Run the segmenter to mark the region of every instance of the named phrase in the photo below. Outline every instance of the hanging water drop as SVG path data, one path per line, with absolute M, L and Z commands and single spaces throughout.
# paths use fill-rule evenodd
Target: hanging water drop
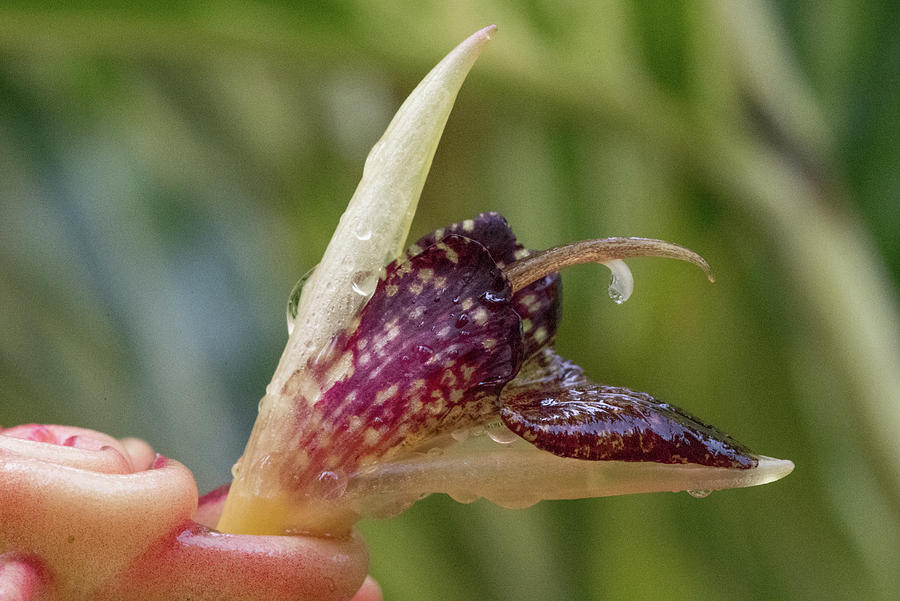
M 460 429 L 462 430 L 456 430 L 451 432 L 451 436 L 455 441 L 459 442 L 463 442 L 468 438 L 469 434 L 469 430 Z
M 712 490 L 701 489 L 703 490 L 687 490 L 688 494 L 695 498 L 706 498 L 711 494 Z
M 610 298 L 617 304 L 621 304 L 628 300 L 633 293 L 634 285 L 634 280 L 631 270 L 623 260 L 618 259 L 604 263 L 611 271 L 612 276 L 608 291 Z
M 337 499 L 344 495 L 350 480 L 342 474 L 334 471 L 323 471 L 316 477 L 316 483 L 321 497 L 325 499 Z
M 315 267 L 309 270 L 299 279 L 290 292 L 286 310 L 287 325 L 289 336 L 292 332 L 294 327 L 294 321 L 297 315 L 300 300 L 303 288 L 305 284 L 314 272 Z
M 499 444 L 505 445 L 513 443 L 518 437 L 517 435 L 502 424 L 488 430 L 487 431 L 488 436 L 495 442 Z
M 378 280 L 378 274 L 369 272 L 358 272 L 352 276 L 351 282 L 353 291 L 361 296 L 368 298 L 374 293 Z
M 470 504 L 478 500 L 478 495 L 467 491 L 457 491 L 448 493 L 450 497 L 454 500 L 459 503 L 466 504 Z

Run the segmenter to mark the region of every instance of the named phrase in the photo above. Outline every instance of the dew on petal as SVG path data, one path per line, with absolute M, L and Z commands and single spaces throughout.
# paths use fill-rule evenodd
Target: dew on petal
M 518 439 L 518 435 L 510 430 L 504 424 L 499 424 L 494 427 L 487 429 L 487 435 L 495 442 L 502 445 L 510 444 Z
M 378 274 L 369 272 L 359 272 L 354 274 L 351 281 L 352 288 L 355 293 L 364 297 L 371 297 L 375 290 L 378 280 Z
M 315 270 L 315 266 L 304 274 L 296 283 L 291 290 L 287 304 L 286 312 L 287 326 L 289 335 L 293 332 L 294 322 L 297 315 L 300 300 L 304 286 Z

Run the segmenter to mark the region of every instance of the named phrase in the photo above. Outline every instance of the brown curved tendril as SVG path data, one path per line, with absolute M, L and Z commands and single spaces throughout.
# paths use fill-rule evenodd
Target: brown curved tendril
M 708 264 L 700 255 L 680 245 L 654 239 L 627 237 L 614 237 L 601 239 L 585 240 L 552 248 L 529 256 L 517 261 L 504 269 L 504 273 L 509 281 L 515 293 L 540 278 L 568 266 L 587 263 L 601 263 L 633 257 L 650 256 L 671 258 L 690 262 L 702 268 L 710 281 L 714 282 L 714 277 Z

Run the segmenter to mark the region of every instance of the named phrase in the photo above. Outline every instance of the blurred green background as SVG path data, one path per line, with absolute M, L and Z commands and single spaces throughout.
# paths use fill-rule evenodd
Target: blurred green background
M 795 460 L 797 471 L 779 483 L 695 499 L 683 493 L 544 503 L 513 512 L 480 502 L 465 507 L 436 494 L 393 520 L 362 523 L 386 599 L 887 599 L 900 592 L 900 333 L 897 297 L 900 251 L 900 4 L 889 2 L 542 1 L 346 2 L 326 4 L 83 2 L 56 9 L 6 1 L 0 9 L 0 423 L 59 422 L 144 438 L 194 469 L 202 489 L 227 481 L 286 338 L 284 304 L 295 279 L 316 263 L 358 181 L 365 155 L 412 86 L 456 43 L 487 23 L 501 28 L 461 92 L 426 185 L 412 237 L 488 209 L 503 212 L 525 244 L 535 249 L 597 235 L 636 235 L 679 241 L 706 256 L 719 277 L 713 286 L 691 266 L 666 261 L 632 260 L 638 287 L 631 301 L 618 307 L 606 298 L 608 271 L 588 266 L 567 270 L 559 349 L 600 381 L 648 391 L 711 421 L 761 453 Z

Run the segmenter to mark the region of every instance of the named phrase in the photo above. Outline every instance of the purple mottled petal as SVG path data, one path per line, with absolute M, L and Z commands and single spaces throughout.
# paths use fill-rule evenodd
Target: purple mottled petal
M 647 394 L 623 388 L 595 384 L 586 379 L 578 367 L 546 349 L 540 357 L 530 362 L 521 375 L 504 390 L 501 417 L 508 427 L 519 436 L 539 448 L 560 456 L 589 460 L 610 460 L 652 462 L 671 464 L 690 463 L 713 467 L 749 468 L 758 464 L 750 450 L 720 431 L 672 405 L 658 400 Z
M 404 448 L 410 448 L 441 430 L 478 424 L 499 410 L 499 389 L 517 374 L 523 353 L 519 316 L 512 310 L 510 286 L 485 248 L 479 242 L 451 234 L 405 262 L 390 264 L 353 332 L 341 340 L 323 361 L 311 368 L 325 376 L 335 365 L 349 361 L 350 375 L 331 385 L 313 408 L 310 423 L 321 424 L 312 431 L 302 423 L 300 430 L 308 439 L 297 445 L 309 454 L 310 464 L 320 470 L 339 466 L 345 472 Z
M 521 318 L 525 347 L 525 356 L 529 357 L 542 348 L 551 344 L 556 333 L 561 315 L 561 281 L 558 271 L 538 279 L 513 295 L 514 308 Z M 503 268 L 534 253 L 519 244 L 506 219 L 496 212 L 480 213 L 476 218 L 452 224 L 423 237 L 407 251 L 408 256 L 414 256 L 435 242 L 449 235 L 460 235 L 479 242 L 487 249 L 499 267 Z

